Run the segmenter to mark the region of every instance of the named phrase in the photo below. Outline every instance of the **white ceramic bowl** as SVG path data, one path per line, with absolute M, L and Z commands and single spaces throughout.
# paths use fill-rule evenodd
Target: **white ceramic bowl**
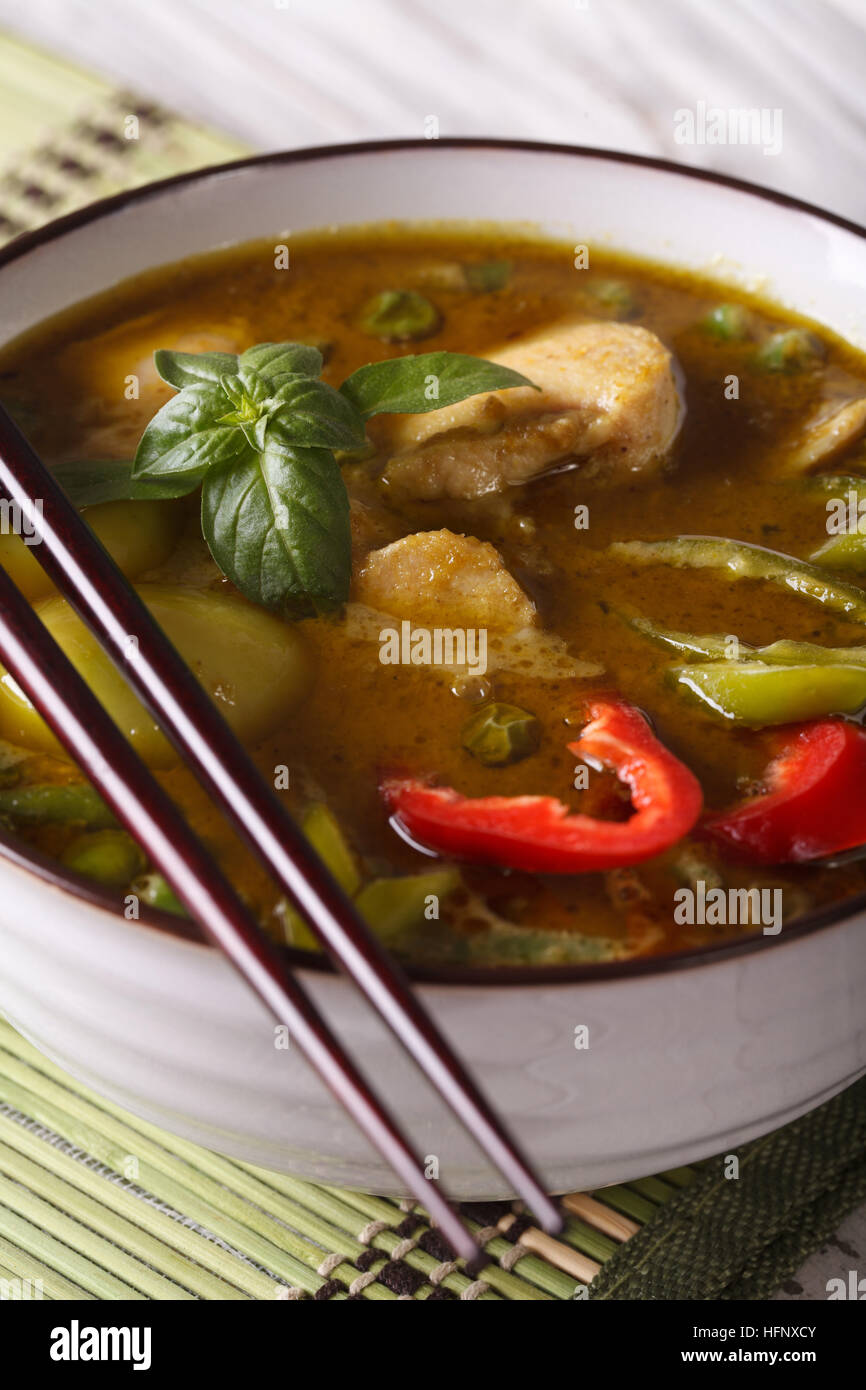
M 539 1164 L 552 1192 L 623 1180 L 721 1151 L 795 1118 L 866 1071 L 866 904 L 860 899 L 771 937 L 656 961 L 546 972 L 515 983 L 492 974 L 421 982 L 422 997 Z M 587 150 L 493 142 L 444 140 L 316 150 L 258 159 L 158 184 L 86 209 L 19 241 L 0 254 L 0 341 L 8 341 L 40 320 L 147 268 L 226 244 L 330 225 L 397 219 L 532 220 L 540 229 L 595 246 L 611 246 L 755 287 L 866 348 L 866 232 L 812 208 L 739 184 L 652 161 Z M 0 863 L 0 1009 L 47 1054 L 105 1095 L 163 1126 L 225 1153 L 318 1179 L 386 1192 L 399 1191 L 392 1176 L 295 1052 L 275 1049 L 270 1018 L 218 955 L 157 918 L 129 924 L 55 868 L 23 858 L 7 845 Z M 423 1154 L 438 1156 L 442 1179 L 461 1197 L 507 1196 L 500 1180 L 346 981 L 324 970 L 304 969 L 304 983 L 395 1108 Z M 589 1025 L 589 1050 L 575 1050 L 575 1027 Z

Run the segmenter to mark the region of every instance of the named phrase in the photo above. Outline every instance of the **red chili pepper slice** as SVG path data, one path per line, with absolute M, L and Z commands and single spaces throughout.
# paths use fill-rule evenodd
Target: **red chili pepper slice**
M 753 798 L 727 812 L 707 818 L 701 832 L 740 856 L 761 864 L 799 862 L 844 851 L 866 842 L 866 734 L 859 726 L 837 719 L 814 721 L 787 732 L 784 744 L 765 772 L 768 793 Z
M 451 788 L 433 787 L 419 780 L 394 777 L 384 780 L 381 793 L 396 819 L 415 840 L 445 855 L 539 873 L 574 873 L 604 870 L 634 864 L 663 852 L 691 830 L 701 812 L 702 792 L 696 777 L 657 740 L 640 712 L 617 697 L 598 697 L 589 704 L 590 719 L 579 739 L 567 746 L 575 755 L 597 760 L 614 770 L 630 788 L 635 814 L 626 822 L 612 822 L 569 812 L 568 807 L 552 796 L 466 798 Z

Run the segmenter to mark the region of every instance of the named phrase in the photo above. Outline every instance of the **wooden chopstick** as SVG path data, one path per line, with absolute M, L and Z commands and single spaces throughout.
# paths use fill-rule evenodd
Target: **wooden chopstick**
M 115 725 L 6 572 L 0 566 L 0 658 L 50 727 L 90 778 L 118 818 L 140 842 L 191 913 L 289 1033 L 338 1100 L 429 1211 L 455 1252 L 471 1262 L 479 1259 L 479 1248 L 435 1184 L 429 1181 L 395 1120 L 376 1096 L 280 956 L 189 827 L 186 820 Z
M 501 1121 L 409 985 L 407 979 L 364 922 L 274 794 L 205 691 L 4 409 L 0 408 L 0 487 L 35 523 L 40 540 L 31 551 L 156 718 L 171 741 L 256 854 L 276 877 L 322 944 L 352 978 L 516 1192 L 533 1211 L 542 1228 L 555 1235 L 562 1227 L 562 1216 Z M 41 515 L 34 515 L 33 499 L 41 501 Z

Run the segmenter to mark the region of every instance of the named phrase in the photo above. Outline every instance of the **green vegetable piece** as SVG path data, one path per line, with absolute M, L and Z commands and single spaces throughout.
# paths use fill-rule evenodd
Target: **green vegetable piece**
M 866 591 L 840 580 L 824 569 L 794 557 L 745 542 L 710 537 L 683 536 L 668 540 L 615 542 L 608 549 L 609 554 L 638 565 L 666 564 L 678 568 L 708 568 L 727 572 L 733 579 L 761 579 L 790 589 L 833 611 L 844 613 L 853 621 L 866 623 Z
M 707 335 L 719 341 L 742 342 L 750 337 L 752 318 L 744 306 L 734 303 L 722 303 L 710 310 L 700 322 L 701 327 Z
M 807 490 L 813 490 L 821 493 L 847 498 L 848 492 L 854 490 L 858 504 L 866 495 L 866 479 L 856 474 L 835 475 L 831 474 L 813 474 L 802 477 L 801 484 Z M 785 479 L 784 486 L 790 486 L 789 480 Z
M 714 660 L 728 660 L 739 659 L 755 652 L 754 648 L 736 638 L 738 656 L 735 658 L 732 648 L 732 635 L 713 634 L 705 635 L 697 635 L 665 629 L 644 618 L 621 615 L 634 630 L 653 641 L 672 650 L 690 655 L 701 656 Z
M 486 766 L 502 766 L 518 762 L 537 751 L 540 741 L 540 725 L 534 716 L 521 708 L 500 702 L 491 702 L 482 706 L 469 720 L 464 727 L 461 738 L 462 746 Z
M 754 656 L 767 664 L 786 665 L 832 664 L 851 665 L 866 665 L 866 646 L 827 648 L 812 643 L 782 639 L 762 648 L 754 649 Z
M 685 842 L 678 848 L 671 865 L 674 874 L 678 881 L 687 886 L 692 886 L 702 881 L 708 889 L 724 887 L 724 880 L 717 867 L 706 855 L 705 851 L 689 842 Z
M 0 814 L 25 823 L 53 822 L 70 823 L 81 823 L 93 829 L 107 829 L 117 824 L 114 816 L 94 788 L 87 784 L 56 785 L 52 784 L 33 784 L 28 786 L 0 789 Z
M 119 829 L 107 829 L 82 834 L 74 839 L 61 854 L 60 860 L 68 868 L 88 878 L 110 887 L 124 887 L 145 868 L 146 860 L 142 851 L 129 834 Z
M 315 803 L 305 813 L 302 823 L 302 828 L 307 838 L 340 886 L 351 898 L 360 890 L 362 882 L 356 859 L 345 838 L 339 823 L 327 806 L 322 803 Z
M 672 681 L 692 694 L 723 718 L 750 727 L 763 727 L 816 718 L 829 714 L 854 713 L 866 703 L 866 668 L 854 665 L 770 666 L 758 661 L 744 662 L 719 662 L 673 668 L 668 675 Z
M 314 803 L 306 812 L 302 821 L 302 830 L 339 885 L 350 897 L 354 897 L 362 883 L 356 859 L 345 838 L 339 823 L 327 806 L 322 803 Z M 281 913 L 289 943 L 301 949 L 321 951 L 320 944 L 296 910 L 286 902 Z
M 797 373 L 817 366 L 826 354 L 823 345 L 815 335 L 803 329 L 796 328 L 773 333 L 761 344 L 755 356 L 756 364 L 766 371 L 784 373 Z
M 441 325 L 441 315 L 435 306 L 421 294 L 412 290 L 384 290 L 365 303 L 358 316 L 358 327 L 367 335 L 378 338 L 386 342 L 402 342 L 422 339 L 433 335 Z
M 645 619 L 620 615 L 632 627 L 643 635 L 677 652 L 704 657 L 712 661 L 758 661 L 770 665 L 802 665 L 819 664 L 866 665 L 866 646 L 828 648 L 808 642 L 782 639 L 763 647 L 755 647 L 731 635 L 714 635 L 699 636 L 665 629 Z
M 860 573 L 866 573 L 866 536 L 855 532 L 833 536 L 809 557 L 811 562 L 825 565 L 833 569 L 848 569 Z
M 618 280 L 603 280 L 589 285 L 589 293 L 595 301 L 615 319 L 624 320 L 637 316 L 640 312 L 640 306 L 631 289 L 626 283 Z
M 468 288 L 477 292 L 492 292 L 500 290 L 505 287 L 509 280 L 512 270 L 512 262 L 508 260 L 490 260 L 483 262 L 464 265 L 463 270 L 464 277 Z
M 161 874 L 154 872 L 136 877 L 129 885 L 129 892 L 138 896 L 139 900 L 147 906 L 181 916 L 187 916 L 186 910 L 167 881 Z
M 455 868 L 445 868 L 410 876 L 378 879 L 371 881 L 361 890 L 356 899 L 356 906 L 380 939 L 392 946 L 399 944 L 423 921 L 431 898 L 438 899 L 437 908 L 460 884 L 460 872 Z
M 484 967 L 495 963 L 496 967 L 551 966 L 571 964 L 594 964 L 625 958 L 631 954 L 627 942 L 603 936 L 596 937 L 577 932 L 548 931 L 519 925 L 501 919 L 484 930 L 463 933 L 456 931 L 437 938 L 429 957 L 434 963 Z M 414 947 L 416 954 L 423 955 L 422 942 Z

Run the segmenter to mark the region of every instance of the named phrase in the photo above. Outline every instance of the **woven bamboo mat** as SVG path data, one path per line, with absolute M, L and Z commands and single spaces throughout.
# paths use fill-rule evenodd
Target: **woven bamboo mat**
M 109 84 L 0 33 L 0 242 L 92 201 L 124 189 L 190 169 L 228 160 L 249 152 L 244 146 L 225 136 L 193 126 L 166 109 L 131 92 L 112 88 Z
M 605 1261 L 678 1190 L 692 1183 L 698 1170 L 687 1168 L 590 1194 L 574 1194 L 564 1200 L 570 1216 L 564 1234 L 555 1241 L 533 1227 L 518 1204 L 464 1205 L 468 1223 L 492 1260 L 480 1279 L 471 1279 L 449 1255 L 418 1206 L 302 1181 L 222 1157 L 168 1134 L 105 1101 L 61 1071 L 5 1023 L 0 1023 L 0 1289 L 31 1296 L 65 1300 L 258 1300 L 312 1298 L 319 1300 L 569 1300 L 581 1295 Z

